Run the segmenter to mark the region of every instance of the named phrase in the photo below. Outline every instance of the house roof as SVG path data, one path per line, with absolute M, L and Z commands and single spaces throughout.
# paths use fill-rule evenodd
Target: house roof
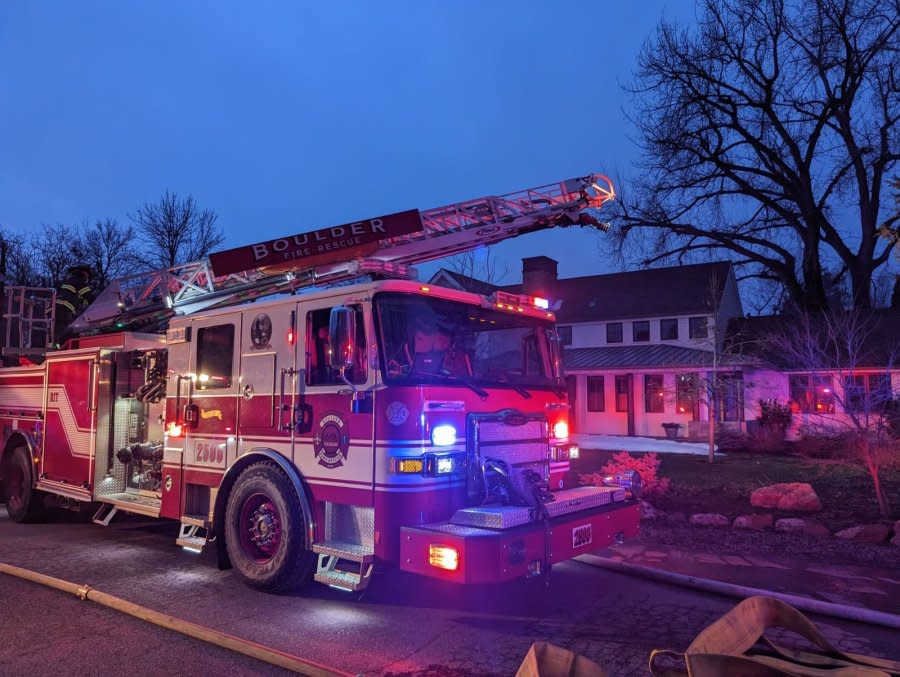
M 752 356 L 784 371 L 808 371 L 819 368 L 843 369 L 864 368 L 879 368 L 900 364 L 900 309 L 881 309 L 863 312 L 851 311 L 830 322 L 830 327 L 839 327 L 838 347 L 828 341 L 828 324 L 824 316 L 814 317 L 807 323 L 793 315 L 746 317 L 733 318 L 729 323 L 725 339 L 726 350 Z M 792 343 L 803 344 L 806 326 L 809 330 L 811 350 L 785 345 Z M 851 355 L 846 348 L 852 344 L 854 348 Z M 859 338 L 847 338 L 853 335 Z
M 564 355 L 565 370 L 633 368 L 639 367 L 658 368 L 688 367 L 693 368 L 711 368 L 713 363 L 713 353 L 709 351 L 682 347 L 673 345 L 630 345 L 626 346 L 591 348 L 566 348 Z M 734 356 L 720 355 L 718 359 L 722 366 L 733 365 L 747 361 Z
M 721 261 L 680 266 L 558 279 L 551 295 L 562 303 L 556 308 L 557 321 L 561 323 L 613 320 L 658 316 L 701 315 L 709 313 L 710 292 L 714 285 L 716 300 L 720 300 L 731 270 L 731 262 Z M 442 268 L 432 279 L 442 272 L 450 277 L 464 290 L 487 295 L 499 288 L 512 293 L 522 293 L 522 284 L 498 287 Z
M 490 296 L 495 291 L 501 287 L 457 272 L 442 268 L 431 278 L 430 282 L 434 283 L 437 278 L 442 275 L 449 279 L 454 286 L 461 290 L 475 293 L 486 296 Z

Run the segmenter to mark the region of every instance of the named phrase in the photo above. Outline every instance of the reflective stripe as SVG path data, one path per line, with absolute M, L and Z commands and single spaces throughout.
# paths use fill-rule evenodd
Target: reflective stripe
M 72 293 L 73 294 L 77 295 L 78 291 L 75 286 L 66 283 L 66 284 L 61 285 L 60 290 L 63 291 L 67 291 Z
M 57 298 L 56 303 L 66 308 L 71 312 L 74 313 L 76 312 L 75 307 L 72 303 L 63 299 Z

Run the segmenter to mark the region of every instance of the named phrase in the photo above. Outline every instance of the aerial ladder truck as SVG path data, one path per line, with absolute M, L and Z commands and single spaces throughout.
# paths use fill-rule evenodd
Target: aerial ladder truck
M 7 290 L 5 356 L 29 356 L 34 363 L 0 369 L 0 497 L 13 521 L 37 520 L 49 506 L 92 511 L 94 522 L 107 527 L 119 512 L 176 521 L 180 526 L 176 543 L 189 551 L 214 547 L 221 568 L 234 567 L 247 583 L 265 590 L 286 590 L 314 581 L 351 591 L 366 588 L 375 567 L 390 563 L 410 572 L 459 583 L 491 583 L 547 573 L 553 564 L 637 534 L 640 478 L 633 474 L 611 479 L 608 486 L 569 486 L 564 470 L 577 448 L 570 441 L 561 351 L 550 300 L 498 290 L 489 296 L 421 283 L 410 274 L 412 266 L 546 228 L 598 224 L 598 211 L 615 193 L 603 175 L 591 175 L 500 196 L 486 197 L 424 211 L 410 210 L 214 253 L 204 260 L 116 280 L 73 322 L 66 345 L 46 350 L 53 334 L 35 291 Z

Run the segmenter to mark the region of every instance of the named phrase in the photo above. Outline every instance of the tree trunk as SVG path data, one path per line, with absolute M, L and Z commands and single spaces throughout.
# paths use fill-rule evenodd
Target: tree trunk
M 859 268 L 851 268 L 850 272 L 852 295 L 852 303 L 854 309 L 867 310 L 871 309 L 872 305 L 871 300 L 871 289 L 872 273 L 871 268 L 866 267 L 865 269 Z

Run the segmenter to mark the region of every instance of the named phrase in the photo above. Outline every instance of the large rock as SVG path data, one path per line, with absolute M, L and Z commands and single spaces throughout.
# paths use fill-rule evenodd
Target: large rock
M 730 525 L 730 521 L 727 516 L 721 514 L 709 513 L 692 514 L 690 520 L 690 524 L 696 526 L 714 526 L 719 527 L 724 526 L 726 527 Z
M 887 538 L 890 532 L 890 527 L 883 524 L 868 524 L 864 525 L 859 525 L 845 529 L 836 533 L 835 536 L 842 539 L 849 540 L 860 543 L 874 544 L 883 543 Z
M 752 506 L 757 507 L 789 511 L 816 512 L 822 510 L 822 505 L 811 485 L 807 483 L 779 483 L 755 490 L 751 495 L 750 501 Z
M 814 520 L 799 518 L 783 518 L 775 521 L 775 530 L 779 532 L 793 534 L 798 533 L 816 537 L 828 537 L 832 533 L 822 524 Z
M 733 528 L 738 529 L 762 530 L 772 527 L 774 519 L 772 514 L 767 513 L 763 514 L 754 514 L 738 516 L 733 523 Z

